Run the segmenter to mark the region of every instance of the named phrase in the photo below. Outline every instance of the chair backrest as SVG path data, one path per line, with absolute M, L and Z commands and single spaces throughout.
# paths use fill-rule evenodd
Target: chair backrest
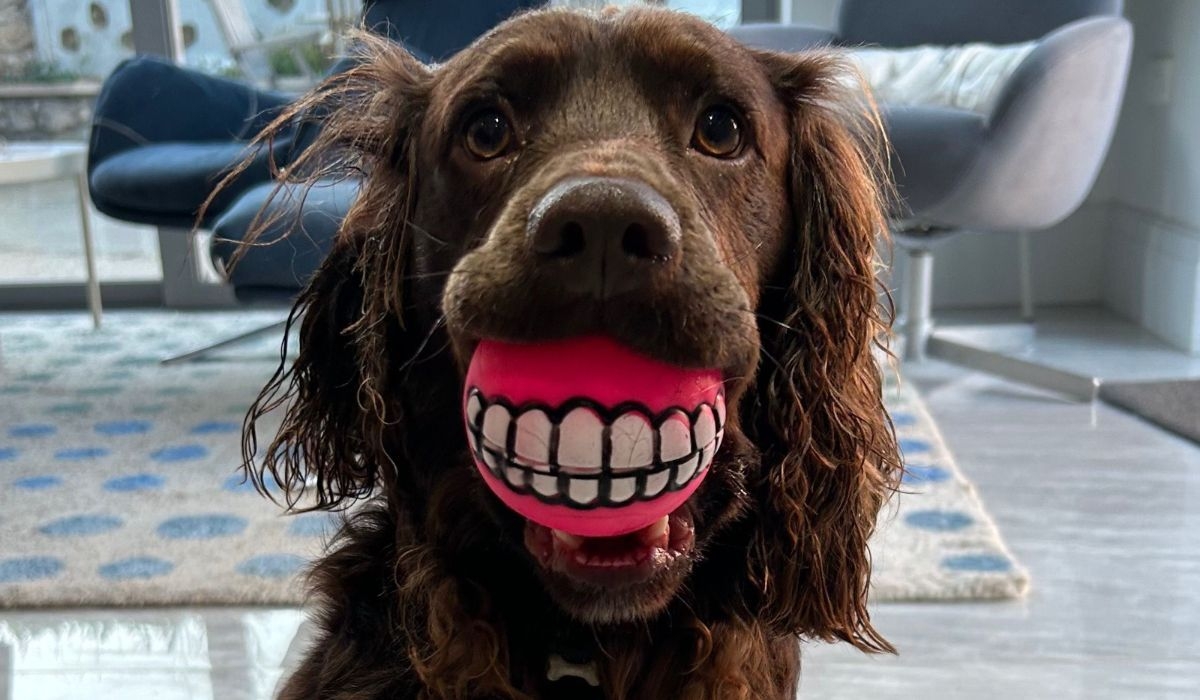
M 839 40 L 848 45 L 870 44 L 893 48 L 926 44 L 947 45 L 977 42 L 1004 44 L 1034 40 L 1068 23 L 1091 16 L 1121 14 L 1123 0 L 842 0 L 838 20 Z
M 363 21 L 370 30 L 388 35 L 418 53 L 434 60 L 442 60 L 457 52 L 499 23 L 520 10 L 543 5 L 545 0 L 456 0 L 452 3 L 445 0 L 367 0 Z

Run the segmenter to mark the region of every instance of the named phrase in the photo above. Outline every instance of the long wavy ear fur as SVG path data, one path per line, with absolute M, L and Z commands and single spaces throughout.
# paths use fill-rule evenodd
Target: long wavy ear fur
M 391 363 L 405 358 L 404 338 L 419 330 L 405 328 L 405 273 L 411 246 L 410 220 L 416 192 L 414 134 L 426 105 L 432 71 L 391 41 L 359 31 L 348 69 L 335 74 L 288 108 L 251 143 L 252 154 L 220 184 L 231 183 L 258 152 L 292 129 L 319 128 L 311 145 L 286 165 L 271 163 L 280 184 L 272 198 L 285 197 L 301 204 L 308 189 L 321 182 L 363 177 L 363 188 L 341 224 L 331 253 L 299 297 L 289 319 L 289 329 L 301 318 L 299 355 L 290 366 L 285 338 L 280 366 L 247 415 L 243 436 L 244 470 L 264 494 L 272 480 L 284 489 L 288 505 L 302 509 L 339 507 L 345 501 L 373 492 L 378 478 L 391 478 L 392 470 L 380 470 L 385 426 L 398 422 L 402 401 L 386 388 Z M 278 409 L 284 410 L 281 427 L 261 455 L 256 430 L 264 417 Z M 257 237 L 280 222 L 261 213 L 244 245 L 259 245 Z M 262 211 L 295 212 L 299 224 L 299 207 L 272 207 L 269 201 Z
M 865 92 L 848 85 L 842 66 L 833 54 L 790 55 L 763 52 L 758 55 L 790 111 L 792 151 L 789 175 L 794 231 L 760 313 L 781 322 L 764 327 L 755 428 L 764 459 L 757 491 L 759 521 L 752 546 L 751 569 L 764 621 L 779 631 L 827 640 L 842 639 L 868 651 L 892 651 L 891 645 L 872 627 L 866 607 L 871 565 L 866 542 L 874 529 L 877 513 L 897 482 L 900 466 L 893 431 L 881 401 L 881 374 L 872 349 L 885 340 L 891 317 L 876 277 L 876 243 L 886 238 L 884 155 L 885 142 L 877 115 Z

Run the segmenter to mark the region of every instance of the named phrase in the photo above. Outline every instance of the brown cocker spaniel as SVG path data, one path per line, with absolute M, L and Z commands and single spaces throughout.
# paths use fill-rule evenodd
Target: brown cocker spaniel
M 317 115 L 326 123 L 318 142 L 284 174 L 296 183 L 357 174 L 365 181 L 330 254 L 296 304 L 293 319 L 302 318 L 299 354 L 264 390 L 247 420 L 246 455 L 257 452 L 255 425 L 274 408 L 284 412 L 282 425 L 252 472 L 259 485 L 276 478 L 294 502 L 315 497 L 318 509 L 354 508 L 312 575 L 318 637 L 281 694 L 286 699 L 485 698 L 792 698 L 799 682 L 799 639 L 844 640 L 866 651 L 891 650 L 868 617 L 869 535 L 899 472 L 897 448 L 881 399 L 881 374 L 872 352 L 888 325 L 875 274 L 877 242 L 885 229 L 879 122 L 860 90 L 851 87 L 837 58 L 825 52 L 792 55 L 748 49 L 698 19 L 656 8 L 590 14 L 550 9 L 510 19 L 441 66 L 427 66 L 385 40 L 360 37 L 361 64 L 326 81 L 274 125 Z M 705 478 L 681 506 L 646 529 L 612 538 L 566 535 L 518 516 L 486 481 L 463 425 L 465 375 L 480 342 L 541 344 L 597 335 L 665 365 L 721 373 L 721 449 L 703 455 Z M 565 466 L 556 466 L 547 483 L 584 485 Z M 654 472 L 628 481 L 640 498 Z M 616 499 L 615 480 L 599 492 Z

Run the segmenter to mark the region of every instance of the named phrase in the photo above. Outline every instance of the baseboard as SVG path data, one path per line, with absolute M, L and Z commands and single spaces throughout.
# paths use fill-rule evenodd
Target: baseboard
M 1177 348 L 1193 353 L 1200 353 L 1200 230 L 1183 222 L 1166 219 L 1153 213 L 1117 202 L 1110 202 L 1111 216 L 1106 248 L 1105 275 L 1105 303 L 1117 313 L 1137 323 Z

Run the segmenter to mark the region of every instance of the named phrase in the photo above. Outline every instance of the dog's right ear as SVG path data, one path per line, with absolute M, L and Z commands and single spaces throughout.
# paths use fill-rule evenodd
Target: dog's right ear
M 296 301 L 287 328 L 300 324 L 299 354 L 289 367 L 286 340 L 281 364 L 248 413 L 243 430 L 243 469 L 260 491 L 268 495 L 282 487 L 288 505 L 300 509 L 331 509 L 373 492 L 380 477 L 383 431 L 398 421 L 399 399 L 389 387 L 390 363 L 418 351 L 423 332 L 406 318 L 405 287 L 412 253 L 411 216 L 416 196 L 416 134 L 425 111 L 433 72 L 399 46 L 383 38 L 358 33 L 353 65 L 331 77 L 291 106 L 255 140 L 258 147 L 273 152 L 272 141 L 289 130 L 319 127 L 315 141 L 285 167 L 276 169 L 280 194 L 288 187 L 303 194 L 286 196 L 302 204 L 308 187 L 332 180 L 362 177 L 362 187 L 340 225 L 333 248 Z M 258 435 L 279 411 L 283 414 L 281 426 L 261 453 Z M 279 216 L 261 217 L 253 226 L 257 233 L 279 225 Z M 257 245 L 256 236 L 252 231 L 245 245 Z M 279 210 L 269 201 L 262 210 Z M 235 169 L 224 184 L 239 174 Z
M 244 470 L 260 491 L 270 496 L 275 487 L 283 488 L 289 506 L 335 508 L 344 501 L 369 493 L 375 486 L 375 470 L 365 459 L 363 423 L 356 395 L 362 382 L 354 339 L 354 329 L 361 315 L 363 288 L 356 247 L 350 239 L 340 239 L 295 303 L 287 322 L 288 338 L 297 321 L 300 325 L 299 353 L 289 367 L 286 354 L 290 339 L 285 339 L 282 362 L 247 414 L 243 435 Z M 283 411 L 282 422 L 264 453 L 259 454 L 258 430 L 279 410 Z M 298 503 L 309 488 L 315 494 L 316 503 Z

